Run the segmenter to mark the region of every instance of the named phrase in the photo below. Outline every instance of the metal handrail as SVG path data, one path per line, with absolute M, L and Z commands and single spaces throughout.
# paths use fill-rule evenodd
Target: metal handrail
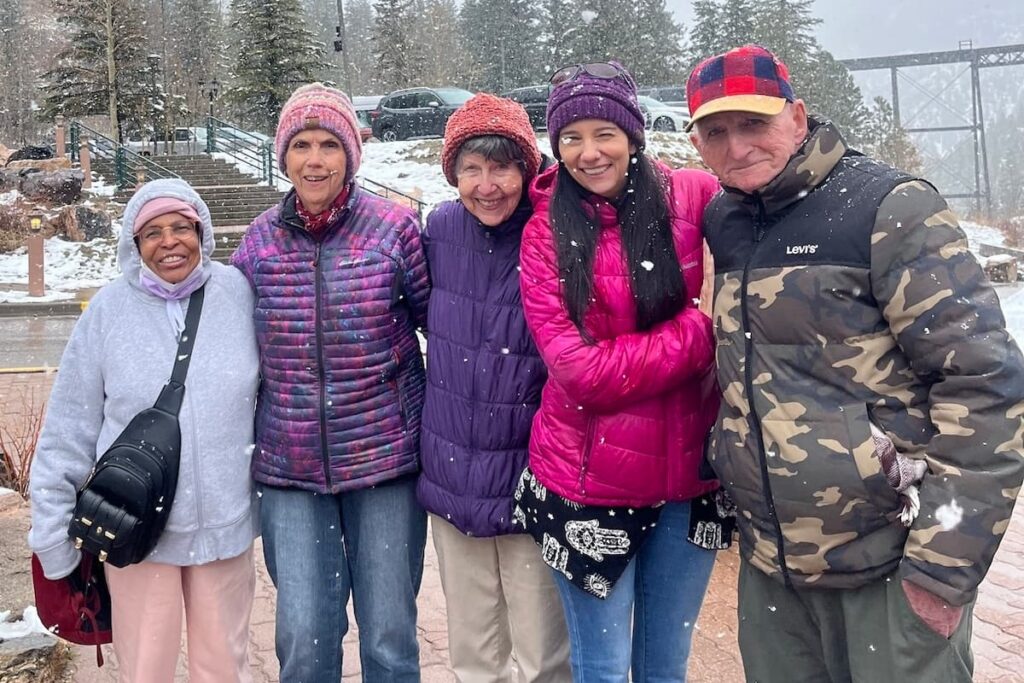
M 399 203 L 415 209 L 422 226 L 426 204 L 417 198 L 367 178 L 359 176 L 357 180 L 362 188 L 372 193 L 385 198 L 395 200 Z
M 272 140 L 261 140 L 250 132 L 236 125 L 212 116 L 207 116 L 207 143 L 206 150 L 207 154 L 220 153 L 226 155 L 235 161 L 258 171 L 260 182 L 274 186 L 276 182 L 274 169 L 270 161 L 272 150 Z
M 114 164 L 115 183 L 120 188 L 133 187 L 138 181 L 138 170 L 142 170 L 146 179 L 167 178 L 180 178 L 180 175 L 147 157 L 139 154 L 124 145 L 76 120 L 70 123 L 71 157 L 73 161 L 79 161 L 78 156 L 79 141 L 82 133 L 88 135 L 90 155 L 94 158 L 109 160 Z

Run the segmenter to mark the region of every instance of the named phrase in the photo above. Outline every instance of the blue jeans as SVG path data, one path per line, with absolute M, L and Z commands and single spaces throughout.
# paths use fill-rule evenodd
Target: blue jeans
M 602 600 L 575 586 L 560 572 L 554 572 L 569 631 L 573 679 L 575 683 L 624 683 L 632 670 L 632 680 L 637 683 L 681 683 L 685 681 L 693 627 L 700 609 L 712 571 L 716 553 L 696 546 L 687 540 L 690 502 L 665 504 L 654 531 L 646 540 L 606 599 Z
M 277 593 L 276 624 L 276 648 L 282 683 L 339 683 L 342 675 L 342 640 L 348 629 L 346 608 L 350 592 L 353 598 L 355 618 L 359 628 L 359 644 L 362 678 L 366 683 L 420 681 L 416 623 L 417 617 L 416 598 L 421 582 L 426 534 L 426 515 L 415 499 L 415 478 L 408 477 L 371 488 L 334 495 L 320 495 L 297 489 L 262 486 L 261 519 L 265 560 Z

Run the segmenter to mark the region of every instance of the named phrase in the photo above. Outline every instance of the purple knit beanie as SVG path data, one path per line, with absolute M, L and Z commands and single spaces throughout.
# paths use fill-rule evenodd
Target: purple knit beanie
M 552 89 L 547 106 L 547 128 L 553 154 L 560 159 L 557 140 L 561 129 L 573 122 L 585 119 L 599 119 L 609 121 L 620 127 L 641 150 L 645 147 L 644 116 L 638 103 L 636 84 L 631 75 L 617 62 L 608 62 L 622 71 L 619 76 L 610 79 L 593 76 L 581 68 L 576 76 L 560 83 Z
M 292 138 L 303 130 L 322 129 L 336 136 L 341 142 L 346 155 L 346 175 L 343 183 L 348 184 L 357 172 L 361 161 L 362 145 L 359 131 L 360 127 L 354 109 L 348 96 L 341 91 L 317 82 L 301 86 L 295 90 L 282 109 L 275 137 L 275 146 L 280 170 L 286 173 L 285 157 L 288 146 Z

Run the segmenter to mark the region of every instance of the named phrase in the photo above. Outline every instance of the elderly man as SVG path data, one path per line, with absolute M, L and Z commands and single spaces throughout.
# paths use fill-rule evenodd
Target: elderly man
M 739 588 L 740 646 L 749 682 L 966 682 L 972 680 L 971 613 L 977 591 L 1009 521 L 1024 474 L 1024 358 L 1007 332 L 997 299 L 946 202 L 930 184 L 851 150 L 831 123 L 807 115 L 804 103 L 793 95 L 786 66 L 763 47 L 748 45 L 705 60 L 692 72 L 687 85 L 692 141 L 725 187 L 705 212 L 705 234 L 715 261 L 714 315 L 719 380 L 724 399 L 709 445 L 709 461 L 737 503 L 742 557 Z

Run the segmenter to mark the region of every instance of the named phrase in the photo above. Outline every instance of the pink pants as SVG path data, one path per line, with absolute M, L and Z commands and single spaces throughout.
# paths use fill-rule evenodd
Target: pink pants
M 122 568 L 107 566 L 105 571 L 112 599 L 113 644 L 122 683 L 173 683 L 181 646 L 183 605 L 187 632 L 188 678 L 191 683 L 249 683 L 251 679 L 247 658 L 249 623 L 255 588 L 255 573 L 252 546 L 238 557 L 196 566 L 183 567 L 146 562 Z

